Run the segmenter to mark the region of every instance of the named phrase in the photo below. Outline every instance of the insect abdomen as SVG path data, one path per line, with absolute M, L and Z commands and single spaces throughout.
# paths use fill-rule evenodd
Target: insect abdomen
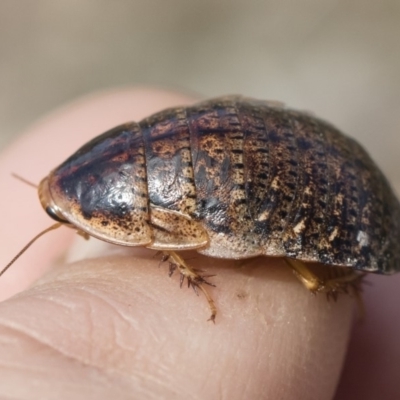
M 175 108 L 156 114 L 140 123 L 143 134 L 146 152 L 147 174 L 150 204 L 181 212 L 201 221 L 210 238 L 209 246 L 200 252 L 210 255 L 227 258 L 243 258 L 261 254 L 292 257 L 307 261 L 314 261 L 382 272 L 398 269 L 399 249 L 396 240 L 399 236 L 399 204 L 390 187 L 376 166 L 358 144 L 322 121 L 304 114 L 271 106 L 265 102 L 229 97 L 209 101 L 187 108 Z

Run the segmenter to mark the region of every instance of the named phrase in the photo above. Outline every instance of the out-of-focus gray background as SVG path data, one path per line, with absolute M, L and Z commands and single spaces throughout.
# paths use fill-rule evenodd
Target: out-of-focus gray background
M 118 85 L 151 84 L 193 91 L 208 97 L 231 93 L 285 101 L 290 106 L 313 111 L 362 141 L 396 187 L 400 188 L 399 168 L 400 134 L 400 0 L 197 0 L 138 0 L 132 1 L 84 0 L 0 0 L 0 148 L 41 115 L 66 102 L 88 92 Z
M 196 92 L 208 97 L 231 93 L 283 101 L 292 107 L 309 110 L 330 121 L 362 142 L 387 175 L 396 190 L 400 193 L 400 11 L 400 0 L 113 0 L 0 0 L 0 149 L 40 116 L 79 96 L 98 90 L 119 86 L 149 84 Z

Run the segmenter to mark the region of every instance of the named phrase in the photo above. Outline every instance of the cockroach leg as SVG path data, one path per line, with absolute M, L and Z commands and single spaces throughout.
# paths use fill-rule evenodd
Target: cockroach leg
M 317 273 L 313 271 L 302 261 L 288 258 L 283 258 L 287 264 L 293 271 L 296 276 L 311 293 L 326 293 L 328 300 L 331 298 L 336 301 L 340 293 L 354 295 L 359 302 L 361 298 L 362 287 L 361 286 L 365 273 L 360 273 L 348 268 L 330 266 L 317 274 Z
M 161 256 L 160 263 L 159 261 L 158 267 L 160 267 L 162 263 L 167 262 L 170 257 L 169 255 L 164 253 L 161 251 L 157 251 L 154 256 L 155 257 L 162 255 Z M 170 266 L 169 271 L 169 276 L 171 277 L 175 269 L 176 268 L 172 268 L 173 264 L 173 263 L 170 262 L 169 265 Z
M 292 270 L 295 275 L 308 290 L 314 294 L 319 290 L 319 288 L 323 287 L 323 283 L 307 266 L 307 265 L 297 260 L 286 258 L 284 259 L 286 263 Z
M 170 277 L 177 268 L 180 274 L 180 286 L 182 287 L 184 280 L 186 279 L 188 283 L 188 287 L 192 287 L 196 294 L 198 294 L 198 290 L 202 291 L 208 302 L 211 314 L 209 320 L 215 323 L 215 319 L 217 312 L 215 304 L 211 296 L 204 287 L 205 284 L 216 287 L 215 285 L 204 279 L 215 275 L 206 275 L 202 276 L 197 273 L 198 271 L 188 266 L 184 260 L 180 255 L 173 251 L 163 251 L 163 259 L 170 261 L 169 274 Z
M 88 233 L 81 230 L 77 230 L 77 234 L 82 237 L 86 240 L 89 240 L 90 239 L 90 235 Z
M 169 274 L 168 274 L 170 278 L 173 275 L 177 267 L 177 265 L 173 263 L 170 263 L 169 266 Z
M 358 272 L 348 268 L 330 266 L 321 270 L 318 274 L 312 271 L 303 261 L 286 258 L 283 258 L 287 264 L 293 271 L 296 276 L 312 294 L 321 293 L 325 293 L 328 300 L 332 299 L 337 302 L 339 294 L 348 294 L 355 297 L 357 304 L 359 320 L 363 321 L 365 314 L 365 309 L 362 294 L 362 287 L 363 279 L 367 273 L 363 272 Z

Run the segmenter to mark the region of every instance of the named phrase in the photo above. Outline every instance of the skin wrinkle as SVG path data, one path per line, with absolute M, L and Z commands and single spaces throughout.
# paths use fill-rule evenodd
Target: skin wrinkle
M 42 295 L 37 296 L 37 293 L 35 293 L 35 299 L 37 299 L 44 303 L 48 303 L 52 305 L 54 304 L 58 307 L 61 307 L 71 312 L 69 313 L 74 313 L 76 308 L 76 302 L 74 306 L 73 304 L 68 305 L 66 304 L 65 299 L 65 297 L 55 297 L 57 296 L 46 297 Z M 49 285 L 50 287 L 44 292 L 51 293 L 52 289 L 51 285 Z M 79 291 L 79 287 L 74 287 L 73 289 L 78 292 Z M 90 323 L 90 317 L 86 320 Z M 90 315 L 90 311 L 86 314 Z M 53 323 L 55 323 L 55 320 L 53 320 Z M 62 298 L 64 301 L 61 301 Z
M 32 399 L 32 393 L 35 393 L 35 398 L 48 399 L 60 398 L 60 396 L 66 396 L 66 398 L 83 399 L 98 399 L 100 395 L 104 395 L 108 398 L 119 399 L 126 399 L 127 385 L 123 382 L 119 381 L 117 385 L 114 378 L 112 383 L 109 377 L 100 371 L 90 373 L 91 379 L 89 385 L 78 380 L 71 378 L 70 374 L 65 375 L 61 381 L 59 375 L 56 383 L 48 370 L 43 373 L 37 374 L 36 363 L 30 371 L 24 371 L 29 372 L 34 376 L 27 375 L 23 385 L 18 381 L 14 386 L 13 380 L 16 375 L 12 376 L 13 369 L 8 368 L 2 372 L 2 381 L 0 384 L 0 390 L 10 392 L 18 393 L 18 399 Z M 96 387 L 93 387 L 93 379 L 95 374 L 100 375 Z M 76 371 L 77 367 L 76 363 L 72 366 Z M 45 376 L 49 377 L 49 381 L 45 381 Z M 19 368 L 17 373 L 21 373 Z
M 103 306 L 107 306 L 115 314 L 112 318 L 108 320 L 108 328 L 109 326 L 108 332 L 111 332 L 112 337 L 107 336 L 107 345 L 110 349 L 114 348 L 113 343 L 117 345 L 116 348 L 119 348 L 123 352 L 129 349 L 125 346 L 122 346 L 120 342 L 116 340 L 117 335 L 116 332 L 122 328 L 116 329 L 116 325 L 114 322 L 115 317 L 120 318 L 118 325 L 120 324 L 121 320 L 124 322 L 125 327 L 130 328 L 138 329 L 138 324 L 132 325 L 134 319 L 129 319 L 116 307 L 112 305 L 110 300 L 100 294 L 100 290 L 90 290 L 90 288 L 86 287 L 81 288 L 77 287 L 76 290 L 88 294 L 92 297 L 89 302 L 89 305 L 93 300 L 100 301 Z M 87 342 L 92 343 L 94 336 L 93 332 L 96 332 L 95 324 L 92 322 L 96 319 L 93 315 L 95 314 L 93 307 L 89 307 L 87 322 L 89 323 L 87 335 Z M 94 359 L 93 354 L 95 354 L 93 346 L 89 346 L 89 359 Z M 129 348 L 130 351 L 134 351 L 134 348 Z M 112 372 L 114 369 L 110 369 Z
M 0 371 L 3 367 L 3 369 L 13 369 L 18 371 L 19 372 L 24 373 L 29 372 L 33 373 L 44 372 L 45 375 L 48 372 L 46 368 L 41 368 L 41 366 L 28 367 L 20 363 L 16 364 L 18 363 L 13 364 L 8 362 L 9 363 L 4 363 L 0 361 Z
M 168 389 L 168 394 L 173 392 L 177 389 L 174 389 L 175 383 L 173 379 L 175 372 L 173 367 L 179 365 L 179 361 L 175 362 L 171 362 L 169 367 L 165 364 L 157 362 L 157 360 L 153 360 L 153 366 L 158 368 L 156 370 L 152 369 L 153 373 L 152 374 L 147 373 L 144 368 L 135 369 L 135 374 L 143 380 L 146 381 L 146 387 L 152 387 L 152 383 L 156 383 L 160 387 L 164 387 Z M 195 397 L 193 393 L 191 387 L 186 388 L 180 384 L 179 388 L 182 398 L 189 399 L 199 399 L 204 398 L 199 395 Z M 158 371 L 157 375 L 153 372 Z M 195 373 L 195 370 L 189 371 Z M 167 397 L 170 398 L 171 394 Z
M 89 353 L 87 357 L 83 357 L 81 353 L 77 354 L 69 354 L 64 351 L 61 347 L 57 348 L 52 344 L 43 341 L 36 335 L 31 332 L 26 331 L 25 334 L 37 340 L 38 342 L 53 348 L 66 357 L 74 359 L 84 365 L 92 366 L 96 366 L 96 362 L 93 361 L 93 357 L 89 355 L 93 353 L 93 346 L 87 346 Z M 95 331 L 93 324 L 90 318 L 86 318 L 86 323 L 90 324 L 88 327 L 86 324 L 85 342 L 91 344 L 92 342 L 93 334 L 90 333 Z M 0 322 L 3 326 L 16 329 L 22 330 L 21 326 L 14 326 L 7 324 L 4 320 Z M 83 291 L 86 293 L 90 293 L 93 297 L 95 294 L 89 292 L 82 288 L 73 288 L 77 291 Z M 116 368 L 105 368 L 110 372 L 120 372 L 120 370 Z M 91 307 L 92 298 L 85 302 L 89 306 L 89 310 L 93 310 L 93 307 Z M 115 307 L 110 307 L 117 315 L 124 319 Z M 111 305 L 107 301 L 97 296 L 96 299 L 100 299 L 106 304 Z M 108 344 L 109 348 L 113 348 L 112 344 Z M 88 317 L 91 311 L 85 313 Z M 111 332 L 115 332 L 115 329 L 111 329 Z M 47 300 L 52 303 L 52 300 L 48 299 Z M 112 324 L 112 328 L 116 325 Z M 58 327 L 62 328 L 61 326 Z
M 126 303 L 117 300 L 114 296 L 112 301 L 116 303 L 115 307 L 112 303 L 111 300 L 106 298 L 111 291 L 115 296 L 116 290 L 115 282 L 110 282 L 105 279 L 99 280 L 99 277 L 94 278 L 89 274 L 81 284 L 85 286 L 80 287 L 75 282 L 68 282 L 72 277 L 65 278 L 61 277 L 57 278 L 57 283 L 60 288 L 66 285 L 76 291 L 83 291 L 95 297 L 109 307 L 126 322 L 130 324 L 134 323 L 135 327 L 139 327 L 136 318 L 132 318 L 132 313 L 128 312 L 124 312 L 120 306 Z M 52 291 L 54 283 L 50 283 L 47 287 L 44 285 L 35 288 L 35 290 Z M 148 296 L 148 292 L 139 292 L 136 290 L 137 297 Z M 154 301 L 157 298 L 149 296 L 148 298 Z M 115 272 L 109 275 L 115 278 Z M 57 298 L 51 299 L 56 303 L 58 303 L 56 299 Z M 132 258 L 124 258 L 132 262 Z M 105 295 L 100 295 L 101 291 L 103 291 Z M 89 287 L 94 286 L 94 291 Z M 97 262 L 94 258 L 92 261 Z
M 18 334 L 26 337 L 30 341 L 34 342 L 39 345 L 43 347 L 47 348 L 54 352 L 60 354 L 64 358 L 71 360 L 78 363 L 83 366 L 88 367 L 99 368 L 95 365 L 87 362 L 83 360 L 65 353 L 62 349 L 55 346 L 47 342 L 33 334 L 33 332 L 29 332 L 25 330 L 20 326 L 10 324 L 8 325 L 1 321 L 0 326 L 0 330 L 2 326 L 3 327 Z
M 69 311 L 73 311 L 77 304 L 69 304 L 64 301 L 61 301 L 58 296 L 51 296 L 51 298 L 45 297 L 56 289 L 55 285 L 52 284 L 47 287 L 42 286 L 40 287 L 36 287 L 34 294 L 35 298 L 44 302 L 50 302 L 57 305 L 59 307 Z M 32 295 L 31 293 L 26 296 L 24 295 L 18 295 L 15 297 L 22 299 L 29 299 Z M 60 289 L 63 285 L 58 285 Z
M 89 288 L 84 288 L 84 292 L 85 291 L 89 293 L 93 296 L 99 297 L 99 293 L 94 293 L 93 291 L 88 289 Z M 101 297 L 101 299 L 107 303 L 107 305 L 110 305 L 109 301 L 106 300 Z M 75 288 L 75 290 L 82 290 L 82 288 Z M 112 309 L 115 311 L 116 311 L 113 307 Z
M 131 327 L 138 328 L 138 324 L 135 318 L 130 318 L 121 311 L 123 310 L 112 304 L 111 299 L 107 299 L 107 293 L 105 296 L 101 294 L 102 289 L 97 289 L 93 290 L 87 286 L 85 287 L 76 287 L 77 291 L 81 291 L 85 293 L 90 294 L 95 301 L 99 301 L 108 308 L 112 310 L 116 315 L 116 316 L 120 317 L 122 321 L 126 323 L 126 325 Z M 90 313 L 93 314 L 93 308 L 91 308 Z
M 36 373 L 41 372 L 47 373 L 48 372 L 45 366 L 40 365 L 40 364 L 36 365 L 33 367 L 29 367 L 25 364 L 18 363 L 14 362 L 10 362 L 8 359 L 5 363 L 4 361 L 0 359 L 0 372 L 3 367 L 4 370 L 9 369 L 14 369 L 23 372 L 32 372 Z M 15 333 L 19 334 L 20 332 L 13 329 L 10 329 L 6 327 L 3 328 L 10 330 L 13 334 Z M 46 347 L 52 350 L 54 350 L 47 346 Z M 27 335 L 22 335 L 25 336 Z
M 87 327 L 87 335 L 89 339 L 89 342 L 92 336 L 90 332 L 93 331 L 93 326 L 92 319 L 89 317 L 93 309 L 90 305 L 91 300 L 89 300 L 85 303 L 87 303 L 89 311 L 85 313 L 88 317 L 86 319 L 89 325 Z M 56 297 L 48 298 L 47 298 L 40 296 L 39 299 L 44 302 L 48 302 L 52 304 L 57 304 L 57 308 L 61 305 L 65 305 L 60 301 L 56 301 Z M 80 290 L 86 292 L 86 288 L 84 288 L 74 287 L 74 291 L 79 292 Z M 76 308 L 72 306 L 68 309 L 74 312 L 73 308 Z M 113 311 L 118 311 L 115 309 L 113 309 Z M 51 288 L 49 288 L 49 291 L 51 291 Z M 54 319 L 52 323 L 55 323 Z M 83 309 L 82 306 L 81 309 Z
M 71 361 L 79 363 L 81 366 L 93 368 L 101 372 L 114 375 L 116 373 L 129 380 L 134 380 L 135 385 L 139 385 L 143 381 L 157 383 L 160 388 L 166 385 L 165 377 L 168 377 L 168 374 L 164 374 L 158 379 L 155 374 L 150 374 L 140 369 L 136 369 L 133 371 L 125 371 L 123 374 L 120 369 L 114 368 L 105 368 L 94 363 L 74 355 L 68 354 L 60 348 L 58 348 L 50 343 L 43 340 L 38 337 L 31 332 L 25 331 L 19 326 L 6 325 L 2 320 L 0 327 L 0 332 L 2 327 L 24 336 L 29 340 L 53 351 L 61 355 L 62 357 Z

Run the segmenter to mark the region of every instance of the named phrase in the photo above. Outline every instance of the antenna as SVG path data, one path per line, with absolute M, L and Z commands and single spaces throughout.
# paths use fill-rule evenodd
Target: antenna
M 12 173 L 11 175 L 15 178 L 19 180 L 28 185 L 37 189 L 38 187 L 39 186 L 35 184 L 20 176 L 18 174 Z
M 5 273 L 20 256 L 32 245 L 35 241 L 48 232 L 58 228 L 63 224 L 61 223 L 57 223 L 44 230 L 35 236 L 32 240 L 28 242 L 28 244 L 24 246 L 22 250 L 10 261 L 2 271 L 1 269 L 0 276 L 1 276 Z

